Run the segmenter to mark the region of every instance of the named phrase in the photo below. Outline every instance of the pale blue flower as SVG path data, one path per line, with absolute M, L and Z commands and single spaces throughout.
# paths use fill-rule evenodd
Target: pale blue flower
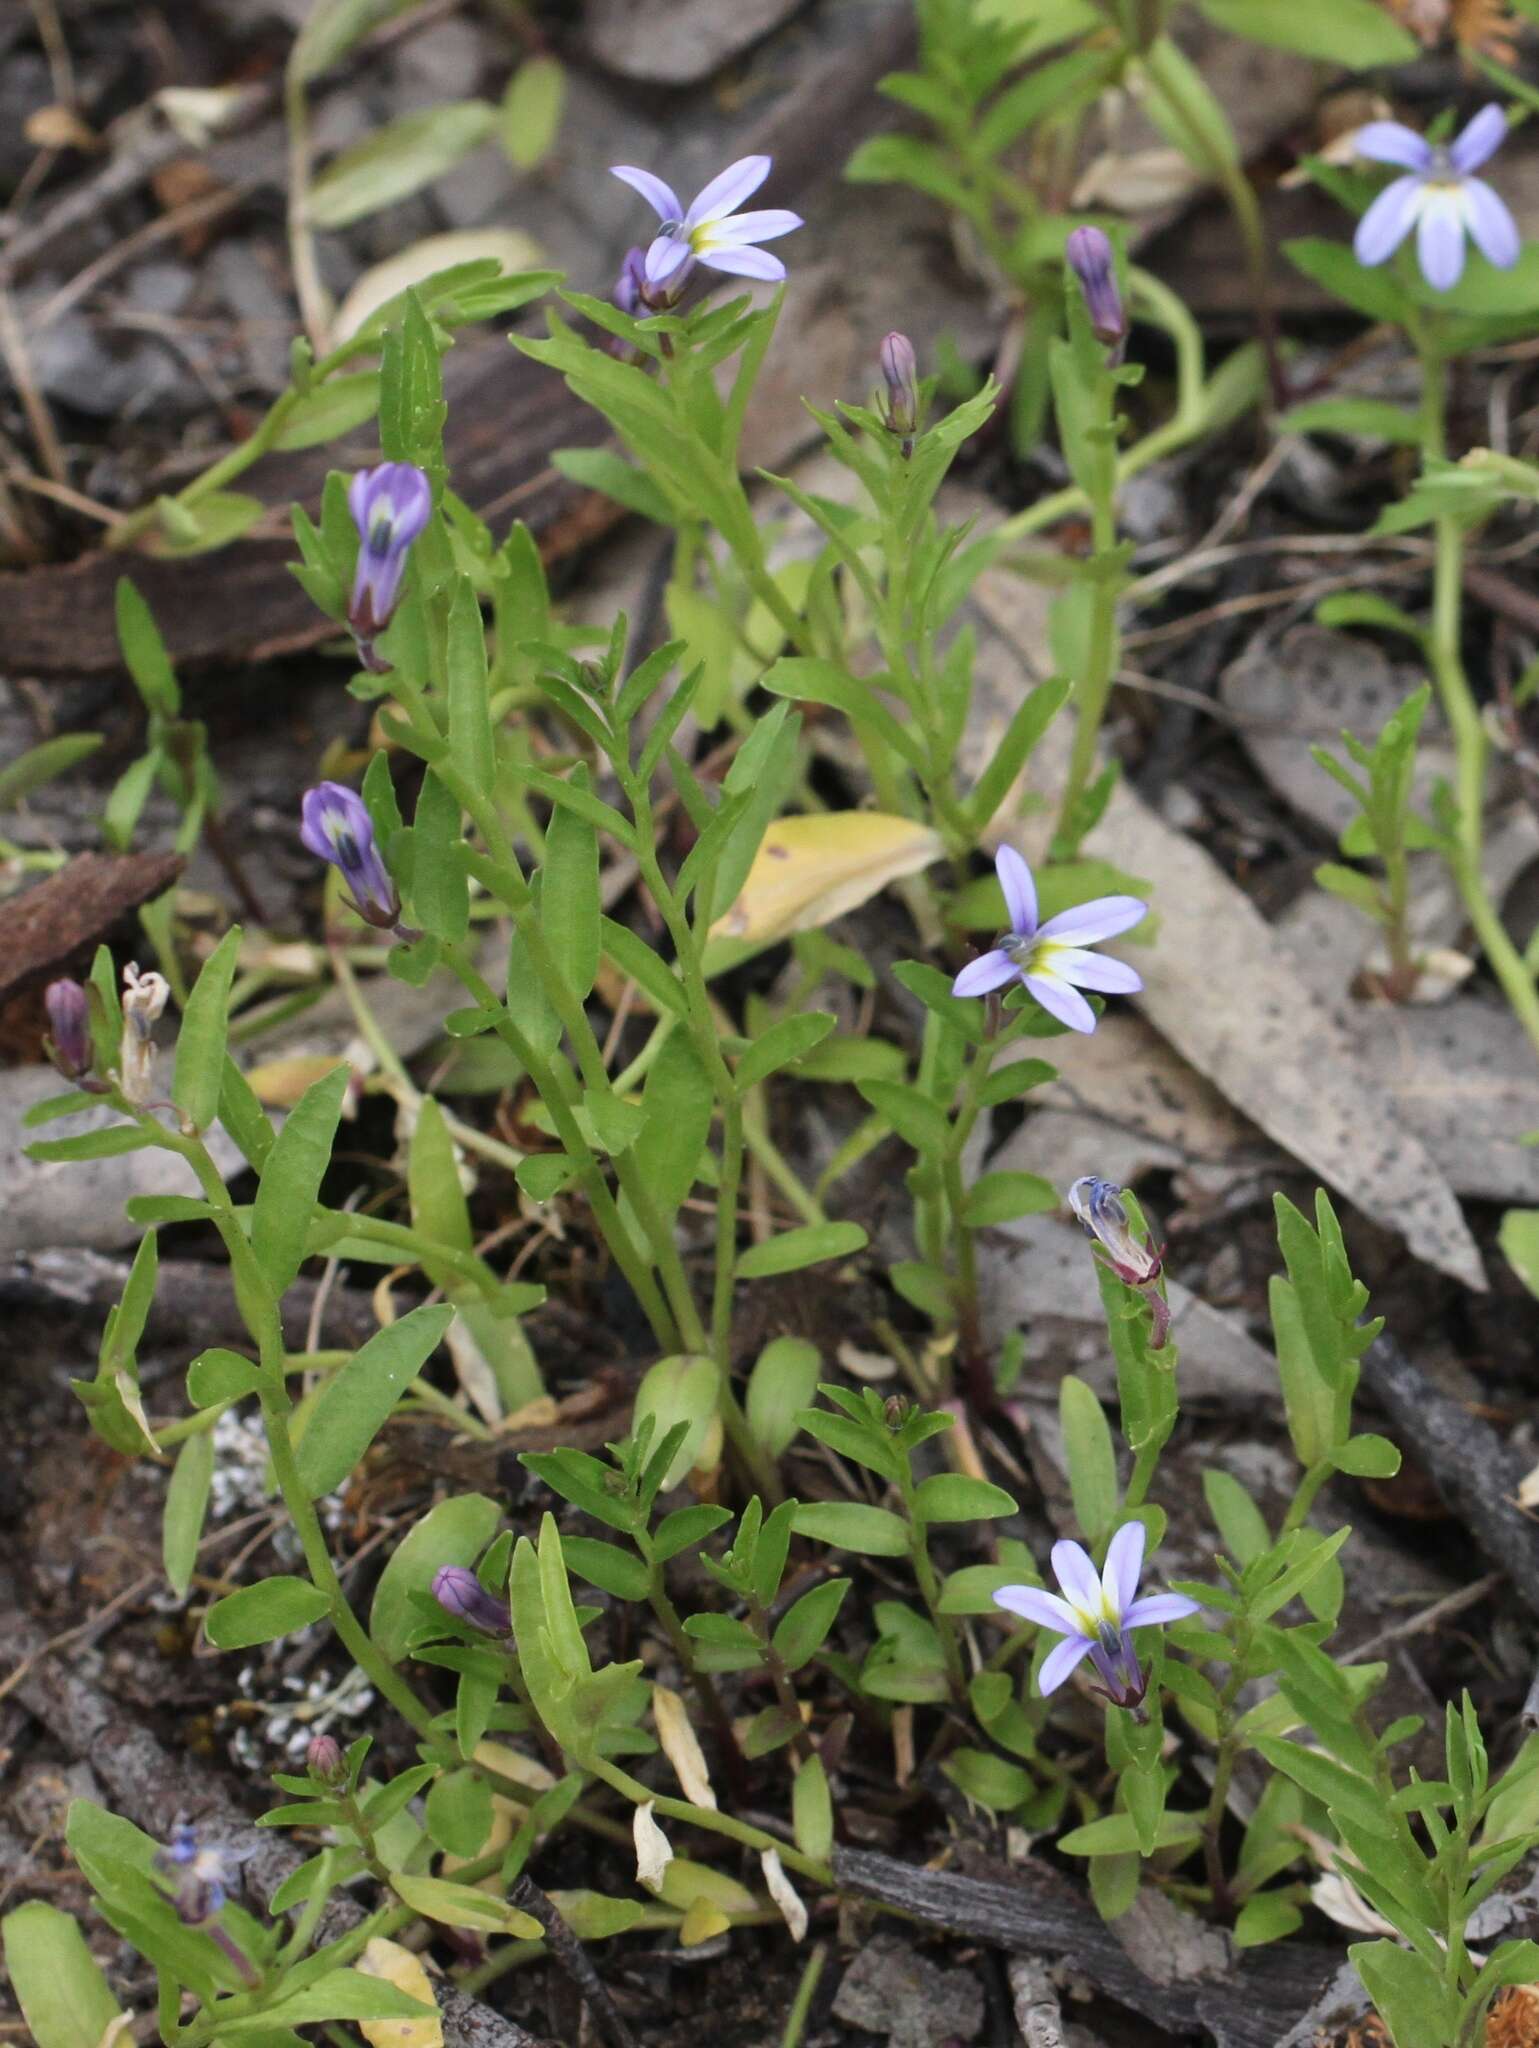
M 1502 108 L 1494 102 L 1481 109 L 1448 146 L 1435 145 L 1398 121 L 1372 121 L 1358 130 L 1353 142 L 1359 156 L 1401 167 L 1404 173 L 1377 195 L 1360 221 L 1354 238 L 1354 254 L 1368 268 L 1386 262 L 1415 227 L 1418 263 L 1428 284 L 1440 292 L 1454 288 L 1464 271 L 1466 235 L 1494 267 L 1508 269 L 1516 264 L 1522 243 L 1511 212 L 1489 184 L 1472 174 L 1490 160 L 1509 132 Z
M 367 922 L 384 930 L 395 927 L 400 915 L 400 898 L 376 843 L 373 824 L 366 806 L 356 792 L 329 780 L 304 792 L 300 838 L 310 853 L 338 868 L 351 892 L 357 913 Z
M 800 215 L 778 208 L 739 214 L 737 210 L 764 182 L 773 166 L 769 155 L 752 155 L 736 161 L 705 186 L 686 209 L 672 188 L 649 171 L 626 165 L 612 167 L 612 173 L 637 191 L 657 213 L 663 226 L 646 251 L 644 267 L 647 287 L 669 286 L 675 297 L 696 260 L 716 270 L 765 281 L 779 281 L 787 275 L 782 261 L 755 245 L 785 235 L 804 224 Z
M 1105 1697 L 1118 1706 L 1137 1706 L 1148 1686 L 1133 1649 L 1131 1629 L 1179 1620 L 1199 1611 L 1199 1602 L 1172 1593 L 1136 1597 L 1146 1538 L 1142 1522 L 1124 1523 L 1110 1541 L 1104 1570 L 1098 1573 L 1087 1551 L 1077 1542 L 1062 1539 L 1052 1547 L 1051 1563 L 1063 1597 L 1032 1586 L 1007 1586 L 994 1593 L 995 1605 L 1064 1637 L 1043 1662 L 1037 1682 L 1044 1698 L 1062 1685 L 1088 1654 L 1104 1684 Z
M 367 666 L 377 666 L 371 656 L 372 641 L 384 630 L 395 610 L 410 549 L 425 527 L 432 509 L 431 483 L 423 471 L 410 463 L 390 462 L 354 474 L 347 497 L 360 542 L 348 620 Z
M 962 997 L 984 996 L 1018 979 L 1047 1012 L 1070 1028 L 1087 1034 L 1095 1029 L 1096 1015 L 1079 991 L 1082 987 L 1105 993 L 1136 993 L 1144 987 L 1138 972 L 1121 961 L 1103 958 L 1085 949 L 1135 927 L 1147 913 L 1147 903 L 1127 895 L 1111 895 L 1065 910 L 1039 926 L 1036 889 L 1028 863 L 1008 844 L 997 851 L 996 866 L 1012 928 L 992 948 L 962 970 L 953 983 L 952 994 Z

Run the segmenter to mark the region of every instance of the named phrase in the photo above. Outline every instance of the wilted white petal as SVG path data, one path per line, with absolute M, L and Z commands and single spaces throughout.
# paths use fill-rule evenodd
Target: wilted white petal
M 637 1859 L 637 1880 L 645 1888 L 655 1893 L 660 1890 L 667 1866 L 673 1859 L 674 1852 L 654 1817 L 654 1802 L 649 1800 L 636 1807 L 633 1822 L 633 1836 Z
M 717 1802 L 709 1778 L 706 1762 L 683 1700 L 676 1692 L 659 1684 L 653 1687 L 653 1715 L 659 1741 L 674 1770 L 686 1798 L 695 1805 L 716 1810 Z
M 795 1941 L 799 1943 L 804 1939 L 808 1926 L 808 1914 L 805 1905 L 787 1878 L 777 1851 L 768 1848 L 760 1854 L 761 1867 L 769 1894 L 780 1911 Z

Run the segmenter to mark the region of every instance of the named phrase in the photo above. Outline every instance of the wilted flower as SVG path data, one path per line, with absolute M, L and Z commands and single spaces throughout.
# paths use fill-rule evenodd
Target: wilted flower
M 154 1857 L 154 1867 L 168 1885 L 172 1902 L 180 1918 L 188 1925 L 198 1926 L 215 1919 L 240 1881 L 240 1866 L 256 1853 L 256 1846 L 238 1851 L 214 1841 L 200 1840 L 197 1829 L 180 1821 L 173 1826 L 169 1843 Z
M 137 1107 L 145 1107 L 153 1097 L 155 1048 L 152 1030 L 164 1011 L 170 994 L 168 981 L 156 971 L 142 972 L 134 962 L 124 968 L 124 990 L 122 998 L 123 1029 L 120 1042 L 119 1083 L 126 1100 Z
M 1080 284 L 1092 332 L 1113 354 L 1118 359 L 1128 336 L 1128 322 L 1118 286 L 1112 245 L 1104 232 L 1095 226 L 1083 226 L 1072 231 L 1066 239 L 1065 256 Z
M 1401 167 L 1405 171 L 1377 196 L 1357 225 L 1353 252 L 1365 267 L 1385 263 L 1415 226 L 1418 262 L 1427 283 L 1444 292 L 1457 284 L 1464 270 L 1466 233 L 1494 267 L 1506 269 L 1517 263 L 1520 235 L 1508 207 L 1487 182 L 1472 175 L 1492 157 L 1507 135 L 1507 122 L 1501 106 L 1492 102 L 1478 112 L 1448 146 L 1436 145 L 1403 124 L 1391 121 L 1372 121 L 1356 131 L 1355 146 L 1359 156 Z
M 1027 861 L 1010 846 L 1000 847 L 995 863 L 1011 922 L 1011 931 L 956 976 L 951 993 L 962 998 L 987 995 L 1017 978 L 1045 1010 L 1068 1027 L 1087 1034 L 1095 1029 L 1095 1014 L 1079 992 L 1080 987 L 1108 993 L 1134 993 L 1144 986 L 1138 972 L 1119 961 L 1102 958 L 1084 949 L 1133 928 L 1146 915 L 1148 904 L 1130 896 L 1113 894 L 1064 911 L 1039 926 L 1035 885 Z
M 374 652 L 373 642 L 389 623 L 398 602 L 401 583 L 410 549 L 425 527 L 432 509 L 431 485 L 423 470 L 405 462 L 389 462 L 355 473 L 348 491 L 349 507 L 358 530 L 360 543 L 348 617 L 364 666 L 379 673 L 386 666 Z
M 93 1049 L 90 1035 L 88 997 L 81 984 L 71 979 L 58 979 L 48 985 L 44 997 L 50 1033 L 46 1046 L 55 1067 L 66 1079 L 77 1080 L 89 1073 L 93 1063 Z
M 676 300 L 696 260 L 719 271 L 774 282 L 787 275 L 782 261 L 755 245 L 803 226 L 801 216 L 779 208 L 739 214 L 736 209 L 762 185 L 773 167 L 770 156 L 756 155 L 737 160 L 703 188 L 686 210 L 672 188 L 654 174 L 632 166 L 612 166 L 612 173 L 637 191 L 657 213 L 663 226 L 644 254 L 642 295 L 650 305 L 659 304 L 659 288 L 667 287 L 666 302 Z
M 917 362 L 912 344 L 903 333 L 891 332 L 885 337 L 879 352 L 880 369 L 886 386 L 885 422 L 890 431 L 902 438 L 904 455 L 912 453 L 913 439 L 918 423 L 920 397 L 918 387 Z
M 1067 1193 L 1070 1206 L 1088 1233 L 1107 1251 L 1109 1264 L 1119 1279 L 1131 1286 L 1142 1286 L 1157 1279 L 1162 1269 L 1161 1255 L 1134 1237 L 1119 1185 L 1094 1176 L 1083 1176 L 1074 1182 Z
M 312 854 L 338 868 L 347 884 L 360 918 L 381 929 L 395 929 L 400 915 L 400 898 L 376 845 L 372 820 L 360 796 L 342 785 L 328 781 L 306 791 L 302 800 L 301 841 Z
M 483 1587 L 473 1570 L 458 1566 L 444 1566 L 435 1574 L 432 1584 L 433 1596 L 443 1610 L 456 1619 L 492 1634 L 508 1634 L 511 1629 L 510 1607 Z
M 1199 1611 L 1199 1602 L 1173 1593 L 1136 1598 L 1146 1537 L 1142 1523 L 1134 1521 L 1121 1526 L 1109 1544 L 1104 1571 L 1098 1574 L 1088 1552 L 1077 1542 L 1062 1539 L 1052 1547 L 1051 1564 L 1064 1597 L 1028 1585 L 1003 1587 L 993 1595 L 996 1605 L 1065 1638 L 1043 1661 L 1037 1684 L 1043 1698 L 1058 1688 L 1088 1654 L 1104 1684 L 1096 1689 L 1113 1704 L 1131 1708 L 1142 1702 L 1147 1686 L 1129 1635 L 1137 1627 L 1179 1620 Z

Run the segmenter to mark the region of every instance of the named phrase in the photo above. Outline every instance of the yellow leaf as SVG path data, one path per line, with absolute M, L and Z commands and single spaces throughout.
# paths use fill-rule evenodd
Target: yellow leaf
M 429 1978 L 422 1961 L 414 1953 L 388 1939 L 371 1937 L 355 1966 L 361 1973 L 383 1979 L 408 1996 L 434 2007 L 436 2003 Z M 371 2048 L 443 2048 L 443 2026 L 436 2014 L 419 2019 L 384 2019 L 355 2022 Z
M 709 1901 L 701 1900 L 687 1910 L 680 1926 L 679 1935 L 681 1946 L 689 1947 L 703 1944 L 731 1927 L 729 1916 Z
M 713 927 L 711 937 L 763 943 L 822 926 L 870 899 L 891 882 L 922 870 L 945 851 L 941 837 L 927 826 L 899 817 L 875 812 L 853 811 L 782 818 L 769 825 L 738 899 Z
M 310 1054 L 280 1059 L 251 1068 L 246 1077 L 258 1099 L 266 1107 L 289 1109 L 294 1107 L 309 1087 L 343 1063 L 342 1056 L 334 1054 Z
M 715 1809 L 717 1805 L 706 1762 L 682 1696 L 660 1684 L 654 1684 L 652 1700 L 654 1720 L 659 1740 L 674 1769 L 687 1800 L 698 1806 Z

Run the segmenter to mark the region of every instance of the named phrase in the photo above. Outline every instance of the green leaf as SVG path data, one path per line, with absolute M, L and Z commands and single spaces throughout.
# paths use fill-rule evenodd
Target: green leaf
M 611 449 L 589 448 L 556 449 L 551 457 L 552 468 L 585 488 L 604 494 L 622 506 L 664 527 L 675 523 L 668 502 L 645 471 L 624 460 Z
M 823 1861 L 831 1855 L 833 1843 L 833 1809 L 826 1772 L 820 1759 L 813 1754 L 798 1767 L 792 1789 L 792 1823 L 796 1845 L 802 1854 Z
M 124 661 L 148 710 L 167 719 L 176 719 L 181 709 L 180 692 L 165 645 L 148 605 L 125 576 L 115 586 L 116 630 Z
M 746 1416 L 750 1435 L 772 1458 L 780 1458 L 798 1431 L 797 1414 L 814 1400 L 822 1363 L 817 1347 L 806 1339 L 786 1336 L 774 1339 L 762 1350 L 749 1376 L 746 1398 Z
M 338 154 L 313 181 L 306 206 L 307 217 L 313 227 L 338 229 L 405 198 L 448 171 L 491 134 L 496 122 L 496 111 L 484 101 L 446 102 L 409 114 L 374 130 L 365 140 Z
M 408 1161 L 408 1180 L 413 1228 L 432 1243 L 465 1253 L 473 1249 L 473 1231 L 452 1138 L 440 1106 L 431 1095 L 421 1099 L 416 1128 L 412 1135 Z
M 948 1149 L 951 1137 L 950 1122 L 941 1106 L 915 1087 L 895 1082 L 867 1081 L 859 1084 L 859 1091 L 872 1108 L 888 1122 L 896 1133 L 917 1151 L 938 1156 Z
M 1292 408 L 1275 424 L 1279 433 L 1327 433 L 1369 437 L 1397 445 L 1420 446 L 1423 431 L 1415 413 L 1384 401 L 1355 398 L 1315 400 Z
M 427 1793 L 425 1812 L 428 1834 L 440 1848 L 461 1859 L 478 1856 L 491 1832 L 494 1816 L 492 1787 L 476 1770 L 462 1769 L 438 1777 Z
M 1266 1619 L 1307 1588 L 1310 1582 L 1329 1565 L 1351 1534 L 1350 1527 L 1344 1527 L 1328 1538 L 1307 1539 L 1316 1537 L 1316 1531 L 1300 1532 L 1301 1538 L 1305 1539 L 1301 1555 L 1249 1605 L 1253 1619 Z
M 1202 11 L 1222 29 L 1257 42 L 1296 52 L 1316 61 L 1356 70 L 1405 63 L 1419 54 L 1419 44 L 1401 24 L 1370 0 L 1198 0 Z
M 562 805 L 555 809 L 548 828 L 540 889 L 540 915 L 545 936 L 572 989 L 580 999 L 586 1000 L 596 980 L 601 951 L 600 856 L 594 824 L 570 807 Z M 588 793 L 588 770 L 581 763 L 571 773 L 572 790 Z
M 735 1270 L 739 1279 L 761 1278 L 794 1271 L 824 1260 L 846 1257 L 863 1248 L 868 1242 L 867 1233 L 861 1226 L 847 1222 L 829 1222 L 822 1224 L 804 1226 L 780 1233 L 762 1244 L 750 1247 L 739 1255 Z
M 994 1171 L 983 1175 L 968 1192 L 961 1218 L 968 1227 L 975 1228 L 1004 1223 L 1025 1215 L 1047 1212 L 1058 1207 L 1058 1195 L 1051 1183 L 1038 1175 L 1021 1171 Z
M 1308 237 L 1284 243 L 1283 252 L 1296 268 L 1352 308 L 1375 321 L 1401 324 L 1410 308 L 1405 293 L 1386 269 L 1366 269 L 1358 263 L 1347 244 Z
M 1263 1515 L 1242 1485 L 1230 1473 L 1210 1467 L 1203 1472 L 1203 1488 L 1210 1514 L 1233 1558 L 1243 1568 L 1267 1551 L 1272 1540 Z
M 1425 1958 L 1388 1940 L 1352 1945 L 1347 1952 L 1377 2009 L 1390 2027 L 1397 2048 L 1443 2048 L 1453 2036 L 1447 1996 L 1438 1973 Z
M 741 1092 L 756 1086 L 773 1073 L 801 1059 L 834 1031 L 836 1020 L 832 1015 L 820 1012 L 805 1012 L 780 1019 L 757 1038 L 738 1063 L 734 1077 Z
M 671 1220 L 699 1174 L 710 1131 L 714 1104 L 713 1086 L 686 1032 L 673 1032 L 645 1080 L 642 1102 L 648 1120 L 631 1153 L 636 1166 L 663 1217 Z
M 1094 1857 L 1138 1851 L 1140 1845 L 1136 1825 L 1132 1814 L 1120 1811 L 1078 1827 L 1059 1837 L 1057 1847 L 1066 1854 Z M 1166 1812 L 1161 1816 L 1156 1835 L 1156 1848 L 1192 1847 L 1201 1840 L 1202 1814 Z
M 171 1473 L 163 1515 L 163 1556 L 167 1577 L 178 1598 L 185 1598 L 195 1567 L 214 1469 L 213 1431 L 202 1428 L 184 1440 Z
M 808 1663 L 821 1647 L 835 1621 L 851 1583 L 848 1579 L 830 1579 L 814 1587 L 798 1599 L 779 1621 L 773 1633 L 773 1646 L 782 1659 L 788 1672 L 794 1673 Z
M 992 1752 L 966 1747 L 955 1750 L 941 1766 L 943 1774 L 970 1800 L 994 1813 L 1010 1813 L 1018 1810 L 1036 1789 L 1030 1774 L 1020 1766 L 1009 1762 Z
M 657 1561 L 664 1562 L 685 1549 L 697 1544 L 732 1518 L 730 1509 L 716 1504 L 701 1504 L 679 1509 L 665 1517 L 653 1533 L 652 1543 L 653 1555 Z
M 0 1922 L 0 1938 L 8 1981 L 37 2048 L 98 2048 L 121 2009 L 73 1917 L 51 1905 L 35 1899 L 16 1908 Z
M 252 2041 L 254 2048 L 277 2026 L 288 2028 L 335 2020 L 422 2019 L 435 2011 L 381 1979 L 349 1967 L 330 1971 L 249 2019 L 220 2020 L 220 2041 Z
M 1066 702 L 1072 686 L 1067 678 L 1055 677 L 1039 685 L 1027 695 L 1014 714 L 1002 738 L 966 802 L 966 811 L 972 830 L 981 834 L 1004 802 L 1026 762 L 1050 724 Z
M 617 1598 L 633 1602 L 647 1600 L 651 1584 L 649 1569 L 639 1556 L 605 1541 L 569 1535 L 563 1537 L 563 1554 L 569 1569 L 579 1577 Z
M 1397 1447 L 1386 1438 L 1372 1434 L 1360 1434 L 1335 1447 L 1331 1458 L 1339 1471 L 1361 1477 L 1384 1479 L 1394 1477 L 1400 1469 L 1401 1455 Z
M 995 1519 L 1019 1512 L 1018 1503 L 1003 1488 L 981 1479 L 958 1473 L 939 1473 L 924 1479 L 915 1490 L 915 1508 L 925 1523 L 962 1523 Z
M 1060 1421 L 1076 1519 L 1088 1542 L 1095 1547 L 1110 1533 L 1119 1497 L 1114 1450 L 1109 1425 L 1099 1399 L 1085 1382 L 1071 1375 L 1064 1378 L 1060 1386 Z
M 329 1609 L 327 1596 L 309 1581 L 290 1576 L 276 1576 L 224 1597 L 208 1609 L 204 1624 L 210 1642 L 219 1650 L 249 1647 L 287 1636 L 319 1620 Z
M 67 1163 L 121 1156 L 155 1144 L 155 1137 L 137 1124 L 117 1123 L 96 1131 L 85 1132 L 69 1138 L 33 1143 L 25 1148 L 27 1158 L 38 1163 Z
M 392 1552 L 376 1588 L 369 1621 L 370 1636 L 391 1663 L 399 1662 L 420 1619 L 412 1599 L 413 1594 L 429 1594 L 435 1573 L 444 1565 L 473 1566 L 496 1532 L 502 1513 L 497 1502 L 475 1493 L 449 1497 L 432 1508 Z
M 828 1502 L 800 1505 L 793 1523 L 797 1534 L 859 1554 L 896 1557 L 906 1555 L 911 1547 L 908 1524 L 890 1511 L 860 1503 Z
M 529 170 L 542 161 L 554 144 L 560 124 L 565 96 L 565 73 L 559 62 L 552 56 L 531 55 L 520 64 L 509 81 L 498 116 L 499 134 L 509 159 L 516 169 Z
M 187 1390 L 189 1399 L 196 1408 L 206 1408 L 259 1393 L 263 1382 L 262 1369 L 249 1359 L 231 1351 L 215 1348 L 199 1354 L 188 1367 Z
M 1318 1800 L 1375 1837 L 1394 1839 L 1394 1821 L 1377 1786 L 1318 1752 L 1282 1738 L 1257 1735 L 1252 1745 L 1264 1758 Z
M 491 798 L 495 777 L 495 754 L 490 712 L 486 640 L 479 602 L 469 576 L 459 575 L 454 581 L 447 622 L 445 649 L 447 680 L 448 733 L 450 758 L 473 790 L 484 798 Z
M 297 1454 L 299 1476 L 308 1498 L 316 1499 L 332 1491 L 352 1472 L 403 1394 L 447 1332 L 456 1312 L 450 1304 L 415 1308 L 398 1321 L 381 1328 L 341 1368 L 324 1382 L 306 1423 Z
M 1235 1945 L 1240 1948 L 1260 1946 L 1287 1937 L 1302 1925 L 1303 1916 L 1298 1906 L 1284 1893 L 1261 1891 L 1246 1900 L 1237 1918 L 1234 1931 Z
M 1503 1214 L 1499 1232 L 1500 1247 L 1510 1266 L 1531 1294 L 1539 1295 L 1539 1209 L 1510 1209 Z
M 0 810 L 8 810 L 25 797 L 96 752 L 103 743 L 103 734 L 62 734 L 25 751 L 0 769 Z
M 304 1257 L 314 1209 L 331 1153 L 352 1069 L 341 1064 L 307 1089 L 275 1140 L 264 1169 L 252 1212 L 251 1237 L 253 1252 L 274 1294 L 281 1297 L 296 1276 Z
M 241 928 L 233 925 L 203 965 L 184 1010 L 177 1037 L 172 1097 L 185 1129 L 201 1133 L 213 1122 L 218 1112 L 223 1077 L 229 1002 L 242 936 Z
M 331 375 L 295 401 L 272 445 L 279 451 L 301 450 L 349 435 L 373 419 L 379 406 L 380 378 L 376 371 Z

